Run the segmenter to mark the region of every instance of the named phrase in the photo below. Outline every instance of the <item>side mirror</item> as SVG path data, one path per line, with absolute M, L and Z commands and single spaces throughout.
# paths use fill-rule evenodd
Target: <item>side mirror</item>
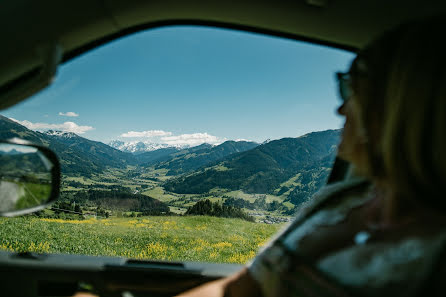
M 57 199 L 59 195 L 60 179 L 60 166 L 56 155 L 50 150 L 44 147 L 39 146 L 20 139 L 12 139 L 5 141 L 0 141 L 0 216 L 15 216 L 34 212 L 43 209 Z

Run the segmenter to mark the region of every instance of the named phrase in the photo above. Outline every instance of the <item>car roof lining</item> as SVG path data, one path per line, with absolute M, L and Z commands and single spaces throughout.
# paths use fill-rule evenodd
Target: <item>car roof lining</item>
M 446 1 L 434 1 L 428 5 L 420 5 L 417 1 L 397 0 L 392 1 L 382 0 L 316 0 L 294 1 L 279 0 L 275 1 L 249 0 L 235 2 L 198 0 L 192 2 L 180 0 L 153 1 L 139 0 L 84 0 L 70 1 L 44 0 L 37 2 L 29 0 L 10 0 L 5 2 L 0 13 L 0 24 L 4 40 L 8 40 L 8 46 L 0 48 L 0 92 L 13 89 L 25 82 L 24 76 L 29 77 L 31 72 L 44 64 L 38 53 L 39 47 L 58 43 L 64 51 L 63 61 L 67 61 L 89 50 L 126 35 L 146 29 L 175 25 L 201 25 L 234 29 L 304 41 L 352 51 L 357 51 L 381 32 L 405 20 L 438 14 L 446 9 Z M 11 96 L 3 96 L 0 109 L 14 104 L 29 96 L 22 93 L 22 98 L 15 99 Z
M 216 21 L 212 21 L 188 19 L 180 19 L 176 20 L 157 21 L 127 28 L 93 41 L 82 46 L 74 49 L 64 54 L 62 61 L 64 63 L 84 53 L 108 43 L 133 34 L 148 30 L 158 29 L 167 27 L 184 26 L 200 26 L 214 28 L 226 29 L 240 31 L 274 37 L 297 41 L 300 41 L 323 46 L 330 47 L 352 52 L 356 52 L 360 49 L 356 47 L 318 39 L 290 33 L 254 27 L 245 25 L 228 23 Z

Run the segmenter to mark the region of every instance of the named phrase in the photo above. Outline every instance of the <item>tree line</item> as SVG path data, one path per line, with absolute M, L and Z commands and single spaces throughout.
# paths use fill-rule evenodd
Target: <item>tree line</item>
M 254 218 L 249 215 L 241 209 L 233 206 L 228 205 L 224 205 L 217 202 L 212 202 L 208 199 L 207 199 L 196 202 L 191 208 L 190 206 L 184 215 L 204 215 L 220 217 L 231 218 L 238 218 L 253 222 L 255 221 Z

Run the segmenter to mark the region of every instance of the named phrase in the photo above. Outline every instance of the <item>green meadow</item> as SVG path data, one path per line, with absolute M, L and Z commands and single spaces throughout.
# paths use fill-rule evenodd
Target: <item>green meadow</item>
M 226 263 L 246 263 L 255 256 L 260 247 L 264 245 L 272 235 L 278 231 L 283 225 L 270 225 L 259 223 L 254 223 L 239 219 L 233 219 L 203 216 L 158 216 L 131 218 L 121 218 L 74 220 L 52 219 L 29 216 L 13 218 L 0 218 L 0 249 L 21 252 L 28 251 L 40 253 L 53 253 L 76 254 L 99 256 L 112 256 L 152 260 L 187 261 L 196 261 Z

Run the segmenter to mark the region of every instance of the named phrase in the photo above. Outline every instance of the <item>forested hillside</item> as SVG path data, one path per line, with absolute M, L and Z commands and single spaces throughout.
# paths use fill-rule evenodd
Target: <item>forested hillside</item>
M 211 146 L 207 144 L 192 148 L 183 150 L 171 155 L 167 160 L 158 162 L 155 168 L 159 169 L 162 168 L 168 169 L 167 175 L 172 176 L 181 174 L 193 171 L 201 167 L 235 153 L 242 152 L 255 148 L 258 144 L 254 142 L 238 141 L 228 141 L 216 146 Z
M 222 188 L 232 190 L 240 189 L 248 193 L 273 193 L 277 190 L 282 193 L 291 189 L 280 185 L 293 177 L 297 177 L 295 181 L 299 186 L 292 189 L 290 201 L 297 201 L 300 194 L 304 192 L 312 192 L 326 179 L 336 152 L 336 145 L 339 140 L 339 130 L 329 130 L 327 131 L 311 133 L 298 138 L 288 138 L 272 141 L 245 152 L 230 155 L 223 159 L 199 170 L 189 175 L 182 176 L 168 181 L 164 184 L 166 190 L 177 193 L 206 193 L 215 188 Z

